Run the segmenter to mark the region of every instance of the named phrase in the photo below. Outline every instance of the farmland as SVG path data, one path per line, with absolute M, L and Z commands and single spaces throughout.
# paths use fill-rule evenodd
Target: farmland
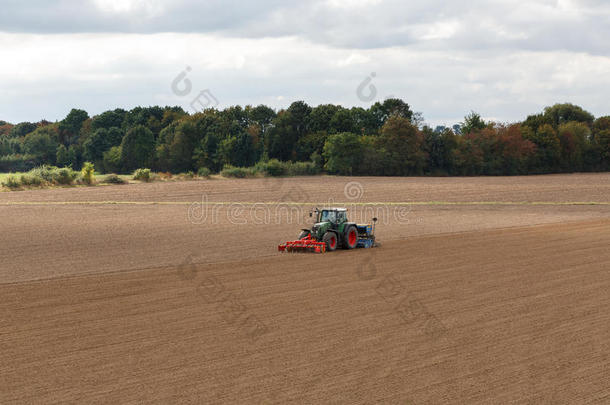
M 610 173 L 520 177 L 414 178 L 342 177 L 325 176 L 270 179 L 224 179 L 22 191 L 0 194 L 0 323 L 0 402 L 167 402 L 283 403 L 287 402 L 418 403 L 607 403 L 610 399 L 610 293 Z M 277 252 L 277 244 L 296 237 L 300 228 L 309 224 L 308 210 L 319 204 L 345 205 L 359 222 L 378 216 L 377 234 L 381 248 L 314 255 L 284 255 Z

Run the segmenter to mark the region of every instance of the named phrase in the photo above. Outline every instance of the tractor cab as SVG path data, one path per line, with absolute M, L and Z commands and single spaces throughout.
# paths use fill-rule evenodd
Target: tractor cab
M 347 221 L 346 208 L 325 208 L 317 211 L 317 218 L 316 222 L 318 223 L 329 222 L 335 225 L 341 224 Z

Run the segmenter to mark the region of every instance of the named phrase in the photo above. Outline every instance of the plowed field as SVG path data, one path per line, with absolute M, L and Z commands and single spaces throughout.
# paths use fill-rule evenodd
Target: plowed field
M 0 194 L 0 403 L 142 403 L 484 403 L 610 403 L 610 174 L 495 178 L 357 178 L 325 177 L 282 179 L 219 180 L 25 191 Z M 278 254 L 276 244 L 296 237 L 300 228 L 310 226 L 309 210 L 316 205 L 348 206 L 351 217 L 362 223 L 378 216 L 377 235 L 382 247 L 317 255 Z

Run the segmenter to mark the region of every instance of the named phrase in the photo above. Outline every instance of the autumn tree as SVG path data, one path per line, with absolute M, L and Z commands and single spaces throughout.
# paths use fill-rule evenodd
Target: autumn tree
M 377 145 L 383 160 L 383 170 L 385 175 L 395 175 L 404 176 L 408 175 L 421 174 L 425 165 L 426 155 L 422 148 L 424 138 L 421 132 L 406 118 L 396 115 L 388 118 L 381 131 L 381 134 L 377 141 Z

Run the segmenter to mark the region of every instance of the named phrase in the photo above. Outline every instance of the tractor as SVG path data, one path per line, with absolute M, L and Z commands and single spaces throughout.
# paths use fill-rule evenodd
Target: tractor
M 357 247 L 369 248 L 376 246 L 375 242 L 374 227 L 377 218 L 373 218 L 373 225 L 367 224 L 363 225 L 348 221 L 346 208 L 329 208 L 317 209 L 309 213 L 310 217 L 315 216 L 315 222 L 311 229 L 304 228 L 301 232 L 298 240 L 288 242 L 278 246 L 278 250 L 291 252 L 300 251 L 310 251 L 321 253 L 328 251 L 334 251 L 340 247 L 347 249 L 353 249 Z

